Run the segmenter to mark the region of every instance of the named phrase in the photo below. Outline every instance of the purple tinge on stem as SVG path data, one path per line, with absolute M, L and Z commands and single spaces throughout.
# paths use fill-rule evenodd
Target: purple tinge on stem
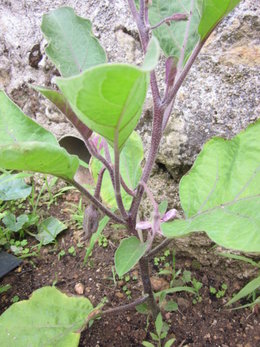
M 177 65 L 175 59 L 172 57 L 168 57 L 165 64 L 166 69 L 165 80 L 166 85 L 171 86 L 169 85 L 173 85 L 176 76 L 177 70 Z
M 166 222 L 172 220 L 176 217 L 176 213 L 177 211 L 176 209 L 172 209 L 170 210 L 164 214 L 160 220 L 161 224 L 163 222 Z M 149 221 L 141 221 L 136 224 L 136 228 L 141 230 L 145 230 L 153 228 L 152 227 L 152 223 Z

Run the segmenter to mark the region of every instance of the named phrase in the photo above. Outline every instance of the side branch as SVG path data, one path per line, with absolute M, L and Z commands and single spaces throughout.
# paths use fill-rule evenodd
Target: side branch
M 92 204 L 94 205 L 101 211 L 106 215 L 115 221 L 116 222 L 125 225 L 127 224 L 126 221 L 125 221 L 112 212 L 107 208 L 97 199 L 93 196 L 92 196 L 90 192 L 83 187 L 83 186 L 73 179 L 74 180 L 68 180 L 68 184 L 69 183 L 76 187 L 81 193 L 85 195 L 87 199 L 89 199 Z

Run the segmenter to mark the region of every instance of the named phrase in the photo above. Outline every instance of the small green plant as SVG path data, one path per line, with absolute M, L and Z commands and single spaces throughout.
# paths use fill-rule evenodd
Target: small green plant
M 214 295 L 215 296 L 219 299 L 225 296 L 227 289 L 228 288 L 226 284 L 224 282 L 221 286 L 221 288 L 217 290 L 217 289 L 211 286 L 210 287 L 210 294 Z
M 220 255 L 227 258 L 236 260 L 248 263 L 257 268 L 258 270 L 259 275 L 244 286 L 238 293 L 233 296 L 233 298 L 228 301 L 226 305 L 229 306 L 240 300 L 244 298 L 248 298 L 246 300 L 250 302 L 233 309 L 239 309 L 243 308 L 250 307 L 253 309 L 259 305 L 260 301 L 260 262 L 257 262 L 247 257 L 239 255 L 228 253 L 219 253 L 219 256 Z
M 169 325 L 165 322 L 163 321 L 161 313 L 159 313 L 155 321 L 155 332 L 150 332 L 151 337 L 154 342 L 155 340 L 156 345 L 152 343 L 147 341 L 143 341 L 142 344 L 143 346 L 148 347 L 156 347 L 154 346 L 160 347 L 164 346 L 165 347 L 171 347 L 175 341 L 175 338 L 172 338 L 167 341 L 163 344 L 162 345 L 162 340 L 165 340 L 167 336 L 169 329 Z
M 72 246 L 68 249 L 68 253 L 73 256 L 76 256 L 76 251 L 74 246 Z
M 67 255 L 66 254 L 65 250 L 62 249 L 58 254 L 58 260 L 60 260 L 63 256 Z
M 108 239 L 103 235 L 101 235 L 98 240 L 98 244 L 100 247 L 107 248 L 108 244 Z

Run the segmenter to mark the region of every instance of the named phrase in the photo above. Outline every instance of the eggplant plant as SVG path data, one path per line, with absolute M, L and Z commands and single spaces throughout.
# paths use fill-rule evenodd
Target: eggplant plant
M 52 102 L 69 120 L 79 132 L 91 156 L 90 169 L 96 185 L 94 195 L 76 179 L 76 172 L 81 164 L 78 157 L 61 148 L 55 137 L 28 117 L 1 90 L 0 95 L 0 168 L 41 172 L 60 177 L 78 189 L 90 202 L 86 210 L 84 227 L 87 239 L 96 232 L 101 212 L 113 222 L 127 227 L 129 237 L 122 240 L 115 254 L 115 267 L 118 275 L 122 276 L 139 263 L 144 295 L 140 300 L 146 302 L 154 318 L 158 316 L 159 308 L 155 300 L 149 276 L 149 259 L 169 243 L 172 238 L 184 236 L 192 232 L 204 231 L 216 243 L 226 248 L 249 252 L 260 252 L 260 121 L 250 126 L 232 139 L 213 138 L 204 147 L 189 173 L 184 176 L 180 183 L 180 198 L 185 218 L 180 220 L 175 219 L 175 209 L 161 214 L 157 203 L 148 186 L 149 177 L 156 158 L 160 142 L 172 112 L 177 93 L 195 60 L 211 33 L 227 14 L 238 4 L 240 0 L 190 0 L 178 1 L 142 0 L 138 1 L 128 0 L 129 7 L 138 29 L 144 58 L 141 66 L 107 62 L 106 53 L 92 33 L 91 21 L 78 17 L 70 7 L 59 8 L 43 16 L 41 29 L 48 42 L 46 53 L 61 73 L 61 77 L 56 78 L 57 89 L 50 89 L 40 86 L 32 87 Z M 149 86 L 153 101 L 153 119 L 150 144 L 145 162 L 142 141 L 135 129 L 139 121 Z M 145 192 L 155 208 L 150 221 L 139 221 L 139 208 Z M 155 69 L 162 54 L 165 58 L 165 87 L 160 91 Z M 155 236 L 161 237 L 162 242 L 154 247 Z M 136 301 L 129 305 L 135 306 Z

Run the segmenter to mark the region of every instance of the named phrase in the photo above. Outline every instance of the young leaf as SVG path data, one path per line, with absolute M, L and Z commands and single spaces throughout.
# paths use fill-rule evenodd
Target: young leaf
M 212 240 L 223 247 L 249 252 L 260 252 L 260 135 L 260 120 L 230 140 L 225 140 L 221 138 L 214 138 L 207 143 L 198 157 L 189 173 L 181 179 L 180 192 L 181 203 L 186 216 L 186 220 L 176 220 L 161 225 L 164 235 L 168 237 L 174 237 L 197 231 L 205 231 Z
M 14 340 L 16 347 L 33 346 L 53 346 L 74 347 L 78 346 L 80 335 L 79 331 L 84 325 L 86 319 L 93 309 L 92 305 L 87 298 L 83 298 L 69 297 L 59 291 L 54 287 L 45 287 L 35 291 L 29 300 L 21 301 L 13 305 L 0 316 L 0 346 L 14 346 Z
M 54 241 L 59 233 L 66 229 L 66 225 L 65 225 L 57 219 L 53 217 L 48 217 L 48 218 L 41 222 L 38 227 L 38 234 L 36 235 L 36 239 L 44 245 L 48 244 Z
M 16 216 L 10 212 L 7 212 L 7 213 L 3 219 L 4 220 L 2 220 L 6 227 L 7 228 L 11 231 L 16 232 L 20 231 L 26 222 L 28 222 L 28 216 L 25 214 L 23 214 L 19 216 L 16 218 Z
M 4 201 L 20 199 L 23 199 L 29 196 L 31 192 L 32 188 L 32 187 L 25 184 L 24 179 L 23 179 L 17 176 L 19 175 L 5 173 L 0 176 L 0 200 Z
M 87 125 L 90 129 L 98 133 L 108 140 L 111 146 L 116 146 L 120 151 L 124 144 L 134 129 L 140 117 L 148 86 L 149 80 L 149 73 L 133 66 L 121 64 L 105 64 L 87 70 L 79 76 L 67 79 L 57 78 L 57 84 L 70 104 L 73 110 L 82 122 Z
M 158 209 L 161 216 L 164 215 L 167 210 L 168 205 L 168 201 L 166 200 L 164 200 L 159 204 Z
M 147 71 L 151 71 L 155 69 L 158 63 L 160 55 L 160 46 L 158 41 L 153 35 L 152 37 L 147 48 L 147 53 L 146 53 L 142 67 L 142 70 Z
M 202 41 L 216 26 L 227 14 L 233 10 L 236 5 L 241 1 L 239 0 L 204 0 L 203 3 L 203 8 L 202 17 L 199 24 L 198 30 L 200 37 Z
M 137 132 L 133 132 L 126 142 L 124 147 L 121 152 L 120 157 L 120 173 L 124 181 L 129 188 L 133 190 L 135 189 L 138 183 L 142 173 L 141 164 L 143 157 L 143 146 L 142 141 Z M 101 188 L 101 195 L 102 199 L 109 207 L 113 208 L 117 208 L 117 205 L 114 191 L 109 174 L 107 171 L 104 174 L 103 180 Z M 102 166 L 102 164 L 96 159 L 92 157 L 90 164 L 91 171 L 95 182 L 97 182 L 98 174 Z M 122 187 L 121 192 L 124 205 L 126 209 L 130 208 L 132 200 L 132 196 L 128 195 Z M 113 149 L 109 146 L 110 157 L 113 163 L 114 157 L 114 153 Z M 102 148 L 101 155 L 104 151 Z
M 176 340 L 177 339 L 173 338 L 169 340 L 165 343 L 164 347 L 171 347 Z
M 89 245 L 86 249 L 86 253 L 84 258 L 84 262 L 82 263 L 86 264 L 87 260 L 89 257 L 95 245 L 102 233 L 102 232 L 106 226 L 109 220 L 109 217 L 105 216 L 100 220 L 97 231 L 93 234 L 92 235 L 90 239 Z
M 153 33 L 157 38 L 166 57 L 174 57 L 178 60 L 179 59 L 181 50 L 184 42 L 186 26 L 190 25 L 187 44 L 185 52 L 185 59 L 188 57 L 199 40 L 198 30 L 198 26 L 201 18 L 202 2 L 201 0 L 195 0 L 192 11 L 192 15 L 190 24 L 186 21 L 172 21 L 163 24 L 153 30 Z M 149 8 L 149 21 L 152 26 L 157 25 L 160 21 L 177 13 L 182 13 L 189 16 L 193 1 L 192 0 L 172 1 L 153 0 L 152 4 Z
M 250 294 L 254 291 L 260 287 L 260 276 L 258 276 L 258 277 L 249 282 L 246 286 L 244 286 L 231 300 L 230 299 L 226 305 L 230 305 L 244 297 L 245 297 Z
M 156 332 L 159 338 L 161 335 L 161 334 L 163 327 L 163 322 L 162 315 L 160 312 L 157 316 L 155 323 Z
M 147 341 L 143 341 L 142 344 L 143 346 L 148 347 L 155 347 L 154 344 L 151 343 Z
M 96 38 L 93 35 L 91 22 L 88 20 L 80 17 L 75 14 L 72 8 L 67 7 L 63 7 L 50 12 L 43 16 L 41 28 L 49 43 L 48 47 L 46 49 L 46 53 L 60 71 L 63 77 L 68 77 L 76 75 L 89 68 L 96 65 L 101 64 L 106 62 L 106 54 Z
M 170 301 L 166 301 L 168 302 L 164 305 L 164 310 L 167 311 L 171 312 L 179 310 L 178 309 L 178 305 L 175 301 L 171 300 Z
M 119 277 L 123 276 L 126 273 L 131 270 L 134 266 L 144 254 L 146 250 L 147 245 L 146 243 L 142 243 L 139 239 L 134 236 L 130 237 L 122 240 L 118 248 L 115 253 L 115 265 L 116 271 Z
M 55 175 L 67 179 L 73 179 L 79 165 L 78 157 L 69 154 L 64 149 L 60 147 L 55 137 L 48 131 L 43 128 L 28 117 L 9 99 L 3 91 L 0 91 L 0 167 L 7 169 L 35 171 Z

